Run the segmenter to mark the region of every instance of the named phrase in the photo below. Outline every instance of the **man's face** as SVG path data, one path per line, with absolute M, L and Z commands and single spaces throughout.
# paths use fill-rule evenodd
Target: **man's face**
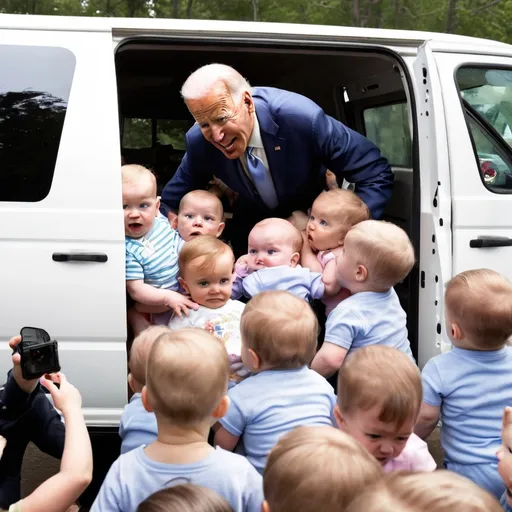
M 188 241 L 199 235 L 212 235 L 218 237 L 222 232 L 224 225 L 222 214 L 216 201 L 210 201 L 200 198 L 191 196 L 182 202 L 178 215 L 173 223 L 173 228 L 177 229 L 182 239 Z
M 135 181 L 124 183 L 122 193 L 124 215 L 125 233 L 126 236 L 136 239 L 145 236 L 151 229 L 155 218 L 159 213 L 159 201 L 156 196 L 156 192 L 154 184 L 150 180 L 143 177 Z
M 237 159 L 245 152 L 254 126 L 253 114 L 254 110 L 254 104 L 249 91 L 244 92 L 241 98 L 233 99 L 227 87 L 223 82 L 219 82 L 204 97 L 197 99 L 190 99 L 186 101 L 188 108 L 201 130 L 204 137 L 217 148 L 229 159 Z

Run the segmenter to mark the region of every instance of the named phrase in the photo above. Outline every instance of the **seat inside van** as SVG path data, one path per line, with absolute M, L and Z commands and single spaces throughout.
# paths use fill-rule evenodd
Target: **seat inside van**
M 185 152 L 185 133 L 192 126 L 193 121 L 180 95 L 181 86 L 191 72 L 203 65 L 216 62 L 231 65 L 247 78 L 253 86 L 264 85 L 290 90 L 309 97 L 323 108 L 325 112 L 355 130 L 365 135 L 378 145 L 393 167 L 395 182 L 393 193 L 383 218 L 404 228 L 412 239 L 418 255 L 419 234 L 413 230 L 415 212 L 419 212 L 419 204 L 414 204 L 415 174 L 413 170 L 410 107 L 407 102 L 406 81 L 400 63 L 394 55 L 369 49 L 322 47 L 304 42 L 299 45 L 214 42 L 181 42 L 173 40 L 140 38 L 127 41 L 118 47 L 115 58 L 118 87 L 123 162 L 141 164 L 155 171 L 160 190 L 174 174 Z M 396 288 L 402 303 L 408 313 L 411 344 L 416 350 L 417 293 L 412 293 L 411 287 L 418 286 L 418 266 L 403 283 Z

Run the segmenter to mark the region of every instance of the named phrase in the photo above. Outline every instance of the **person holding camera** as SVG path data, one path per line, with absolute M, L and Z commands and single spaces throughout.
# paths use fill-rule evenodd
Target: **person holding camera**
M 21 366 L 21 356 L 16 350 L 21 341 L 21 336 L 15 336 L 9 342 L 9 346 L 14 350 L 12 358 L 14 368 L 9 373 L 7 382 L 0 393 L 0 436 L 5 439 L 2 443 L 5 447 L 0 462 L 0 509 L 7 509 L 12 512 L 64 512 L 68 510 L 89 484 L 92 478 L 92 452 L 90 440 L 81 409 L 81 396 L 77 389 L 68 382 L 64 374 L 57 373 L 29 380 L 24 379 Z M 20 501 L 20 471 L 25 450 L 30 440 L 45 453 L 61 459 L 60 472 L 43 483 L 30 495 Z M 62 422 L 60 416 L 45 395 L 42 386 L 48 390 L 51 395 L 56 408 L 62 412 L 66 427 Z

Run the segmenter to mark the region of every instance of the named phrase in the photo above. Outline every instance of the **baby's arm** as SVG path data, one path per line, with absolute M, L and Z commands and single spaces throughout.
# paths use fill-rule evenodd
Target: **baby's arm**
M 326 378 L 330 377 L 341 367 L 348 352 L 348 350 L 330 342 L 325 341 L 321 348 L 312 361 L 311 368 L 318 373 Z
M 425 439 L 430 435 L 437 425 L 440 417 L 440 406 L 433 406 L 423 402 L 420 411 L 419 415 L 414 431 L 420 438 Z
M 300 261 L 302 266 L 309 269 L 313 272 L 317 272 L 322 273 L 323 269 L 321 264 L 318 260 L 316 255 L 311 248 L 308 241 L 306 233 L 302 232 L 303 241 L 303 245 L 301 251 L 301 256 Z
M 188 308 L 197 310 L 199 306 L 191 300 L 177 292 L 170 290 L 153 287 L 141 280 L 132 280 L 126 281 L 127 290 L 131 297 L 137 302 L 150 306 L 165 306 L 174 310 L 175 313 L 181 316 L 181 311 L 188 315 Z
M 341 286 L 338 282 L 336 275 L 336 260 L 332 258 L 325 266 L 322 273 L 322 280 L 325 286 L 325 296 L 333 296 L 337 294 L 341 290 Z
M 238 443 L 240 437 L 232 434 L 227 431 L 224 427 L 220 426 L 215 434 L 214 441 L 214 446 L 219 446 L 226 450 L 233 451 Z
M 88 486 L 92 478 L 92 451 L 89 436 L 82 413 L 80 393 L 67 380 L 64 375 L 59 373 L 51 376 L 51 380 L 43 378 L 41 382 L 50 392 L 56 407 L 62 411 L 66 425 L 65 444 L 59 473 L 43 483 L 31 494 L 21 501 L 21 507 L 24 512 L 42 512 L 48 510 L 48 504 L 51 503 L 51 510 L 58 512 L 65 512 Z M 54 382 L 59 383 L 61 388 L 56 387 Z

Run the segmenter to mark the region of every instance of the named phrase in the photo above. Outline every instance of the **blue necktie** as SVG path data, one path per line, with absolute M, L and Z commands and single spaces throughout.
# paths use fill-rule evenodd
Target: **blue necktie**
M 248 171 L 259 194 L 264 203 L 271 209 L 277 207 L 278 201 L 275 189 L 270 176 L 261 159 L 254 155 L 253 154 L 254 147 L 248 147 L 247 152 L 247 163 Z

